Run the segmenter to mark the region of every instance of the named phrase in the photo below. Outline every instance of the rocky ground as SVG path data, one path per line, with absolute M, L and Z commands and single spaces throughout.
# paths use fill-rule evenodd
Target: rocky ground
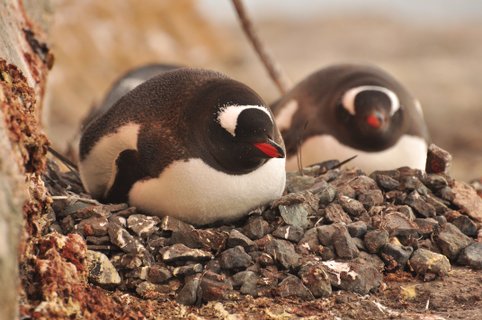
M 415 319 L 476 319 L 482 309 L 482 259 L 482 200 L 474 188 L 447 175 L 448 157 L 444 152 L 434 148 L 427 173 L 407 168 L 373 173 L 368 176 L 356 169 L 337 168 L 339 162 L 333 161 L 305 169 L 303 174 L 289 174 L 285 196 L 269 205 L 252 211 L 247 218 L 233 225 L 223 226 L 196 227 L 169 217 L 150 217 L 125 204 L 105 205 L 92 200 L 83 191 L 76 172 L 62 172 L 51 161 L 44 181 L 52 196 L 54 211 L 51 216 L 50 229 L 87 244 L 85 255 L 89 282 L 108 291 L 141 318 L 170 318 L 174 317 L 284 319 L 312 317 L 318 319 L 381 319 L 392 318 Z

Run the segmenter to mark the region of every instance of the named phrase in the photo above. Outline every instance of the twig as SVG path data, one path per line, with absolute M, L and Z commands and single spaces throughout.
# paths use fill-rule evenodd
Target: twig
M 51 147 L 49 145 L 48 150 L 53 156 L 54 156 L 61 161 L 72 171 L 78 172 L 78 168 L 76 164 L 75 164 L 64 156 Z
M 287 77 L 280 67 L 269 53 L 258 37 L 251 21 L 248 17 L 244 6 L 241 0 L 232 0 L 243 30 L 266 69 L 270 77 L 273 81 L 281 94 L 285 94 L 291 86 L 291 81 Z

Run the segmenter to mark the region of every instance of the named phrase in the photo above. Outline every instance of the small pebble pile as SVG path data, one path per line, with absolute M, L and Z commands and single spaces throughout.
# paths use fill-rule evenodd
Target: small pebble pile
M 102 205 L 82 193 L 82 187 L 74 172 L 61 173 L 53 162 L 49 162 L 49 170 L 45 177 L 45 182 L 53 197 L 53 210 L 51 229 L 64 234 L 77 233 L 84 237 L 88 247 L 87 261 L 90 282 L 110 290 L 117 289 L 135 293 L 144 298 L 161 299 L 174 299 L 183 304 L 194 305 L 213 300 L 236 300 L 242 295 L 295 297 L 307 300 L 328 296 L 335 290 L 345 290 L 365 294 L 376 290 L 381 284 L 385 273 L 403 270 L 428 280 L 447 275 L 453 263 L 482 270 L 482 200 L 470 185 L 453 180 L 445 173 L 449 163 L 434 152 L 432 156 L 436 173 L 428 173 L 408 168 L 374 172 L 368 176 L 358 170 L 338 169 L 336 160 L 304 169 L 303 174 L 288 173 L 286 194 L 269 205 L 252 211 L 247 218 L 234 225 L 198 228 L 170 217 L 161 218 L 144 215 L 126 204 Z

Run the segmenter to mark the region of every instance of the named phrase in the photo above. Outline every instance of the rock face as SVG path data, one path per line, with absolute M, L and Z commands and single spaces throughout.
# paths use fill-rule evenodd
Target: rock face
M 322 165 L 305 169 L 304 176 L 290 172 L 286 194 L 265 208 L 253 211 L 248 218 L 233 225 L 204 228 L 199 228 L 170 217 L 159 218 L 146 216 L 124 205 L 81 205 L 61 203 L 55 205 L 59 230 L 66 233 L 73 232 L 85 238 L 88 248 L 102 252 L 90 251 L 90 282 L 106 287 L 135 292 L 143 297 L 174 298 L 181 303 L 191 305 L 214 300 L 236 299 L 239 295 L 291 297 L 306 300 L 329 296 L 334 289 L 350 291 L 365 295 L 378 289 L 385 273 L 406 271 L 429 280 L 446 275 L 451 270 L 450 262 L 481 269 L 481 243 L 474 240 L 481 232 L 477 216 L 477 202 L 466 185 L 460 186 L 444 173 L 426 173 L 408 168 L 386 171 L 377 171 L 368 176 L 357 170 L 321 170 Z

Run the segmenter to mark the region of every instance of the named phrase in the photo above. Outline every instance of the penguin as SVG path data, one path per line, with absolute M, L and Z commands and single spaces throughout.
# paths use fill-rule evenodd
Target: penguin
M 298 167 L 297 155 L 299 152 L 303 167 L 333 159 L 343 160 L 356 156 L 349 164 L 368 173 L 377 170 L 388 170 L 406 166 L 423 170 L 425 166 L 429 136 L 420 103 L 393 77 L 378 67 L 352 64 L 343 64 L 332 66 L 316 71 L 296 85 L 287 93 L 271 105 L 278 127 L 282 134 L 285 143 L 287 155 L 287 171 L 295 171 Z
M 126 202 L 148 214 L 160 216 L 168 215 L 195 225 L 232 222 L 246 215 L 250 210 L 280 197 L 284 190 L 286 177 L 284 144 L 270 109 L 254 91 L 245 85 L 217 72 L 199 69 L 181 68 L 151 78 L 121 97 L 110 109 L 87 125 L 81 136 L 79 150 L 79 172 L 84 186 L 93 197 L 104 202 Z

